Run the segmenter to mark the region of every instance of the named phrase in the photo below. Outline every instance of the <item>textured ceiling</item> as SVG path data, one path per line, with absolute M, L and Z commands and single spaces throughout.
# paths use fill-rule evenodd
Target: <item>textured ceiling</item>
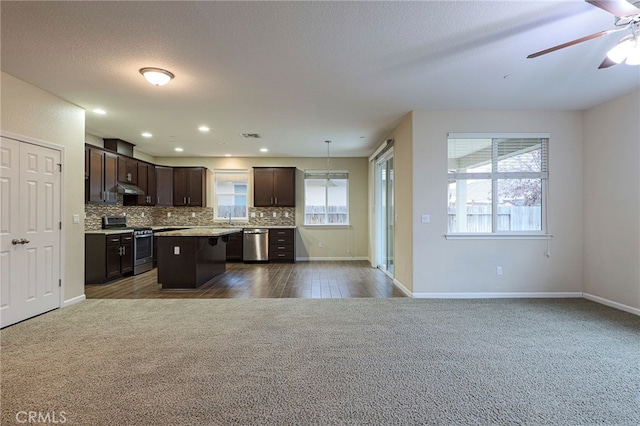
M 135 143 L 139 150 L 155 156 L 175 155 L 174 146 L 183 146 L 185 155 L 218 156 L 222 155 L 257 156 L 259 147 L 269 148 L 268 156 L 325 156 L 325 140 L 332 140 L 332 156 L 368 156 L 408 111 L 427 109 L 585 109 L 640 88 L 640 67 L 621 65 L 598 71 L 605 53 L 622 35 L 604 37 L 534 59 L 526 59 L 527 54 L 613 26 L 613 16 L 582 1 L 557 1 L 337 2 L 24 2 L 1 1 L 1 70 L 87 109 L 86 131 L 100 137 L 119 138 Z M 170 70 L 177 76 L 169 85 L 159 88 L 149 85 L 137 71 L 148 65 Z M 261 133 L 262 140 L 241 139 L 242 132 Z M 108 114 L 98 117 L 91 110 L 102 107 Z M 211 128 L 205 135 L 197 130 L 201 124 Z M 141 132 L 152 132 L 153 138 L 142 138 Z

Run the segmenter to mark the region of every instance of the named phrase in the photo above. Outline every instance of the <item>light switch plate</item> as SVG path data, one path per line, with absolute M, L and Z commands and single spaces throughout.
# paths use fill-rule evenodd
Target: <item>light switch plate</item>
M 276 218 L 277 217 L 277 213 L 275 212 L 273 212 L 273 217 Z
M 72 220 L 73 224 L 79 224 L 80 222 L 80 215 L 78 214 L 73 214 Z
M 256 217 L 256 213 L 255 212 L 251 212 L 250 217 L 255 218 Z
M 430 223 L 430 215 L 428 214 L 422 214 L 421 217 L 421 223 Z
M 179 255 L 180 253 L 180 247 L 178 246 L 174 246 L 174 255 Z

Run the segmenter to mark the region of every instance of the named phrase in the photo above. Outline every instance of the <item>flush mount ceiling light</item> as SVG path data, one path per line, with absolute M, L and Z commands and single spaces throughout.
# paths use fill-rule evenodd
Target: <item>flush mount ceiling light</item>
M 200 126 L 199 129 L 199 131 L 204 132 L 209 132 L 210 130 L 210 128 L 206 126 Z
M 173 149 L 177 152 L 183 152 L 183 148 L 179 147 L 175 147 L 177 148 Z
M 268 149 L 266 148 L 260 148 L 260 152 L 266 153 L 267 151 L 268 153 Z
M 152 134 L 148 132 L 145 132 L 141 134 L 143 137 L 147 138 L 151 138 L 153 135 Z
M 150 67 L 146 67 L 139 70 L 139 71 L 145 78 L 148 82 L 156 86 L 161 86 L 165 85 L 175 77 L 173 73 L 163 69 Z
M 102 109 L 95 109 L 92 111 L 96 114 L 101 115 L 105 115 L 106 113 L 106 111 Z

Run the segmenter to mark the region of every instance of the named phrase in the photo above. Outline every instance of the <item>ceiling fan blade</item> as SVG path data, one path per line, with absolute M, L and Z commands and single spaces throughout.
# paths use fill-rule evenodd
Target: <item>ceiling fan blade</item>
M 603 31 L 593 34 L 571 41 L 531 54 L 526 57 L 528 58 L 534 58 L 574 45 L 597 38 L 627 29 L 629 27 L 627 26 L 620 28 L 607 30 Z
M 598 69 L 602 69 L 610 67 L 618 64 L 610 59 L 606 56 L 605 58 L 598 68 Z
M 584 0 L 588 3 L 604 10 L 618 17 L 634 16 L 640 14 L 640 9 L 634 6 L 630 3 L 625 0 Z

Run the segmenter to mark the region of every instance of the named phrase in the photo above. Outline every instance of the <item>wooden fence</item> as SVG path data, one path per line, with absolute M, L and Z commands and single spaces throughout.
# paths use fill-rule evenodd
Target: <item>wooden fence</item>
M 540 231 L 542 228 L 541 206 L 498 206 L 497 223 L 497 231 Z M 467 230 L 464 232 L 475 233 L 488 233 L 492 232 L 492 217 L 490 205 L 478 205 L 476 206 L 467 206 Z M 455 207 L 448 207 L 448 227 L 449 231 L 463 232 L 457 228 L 457 216 Z

